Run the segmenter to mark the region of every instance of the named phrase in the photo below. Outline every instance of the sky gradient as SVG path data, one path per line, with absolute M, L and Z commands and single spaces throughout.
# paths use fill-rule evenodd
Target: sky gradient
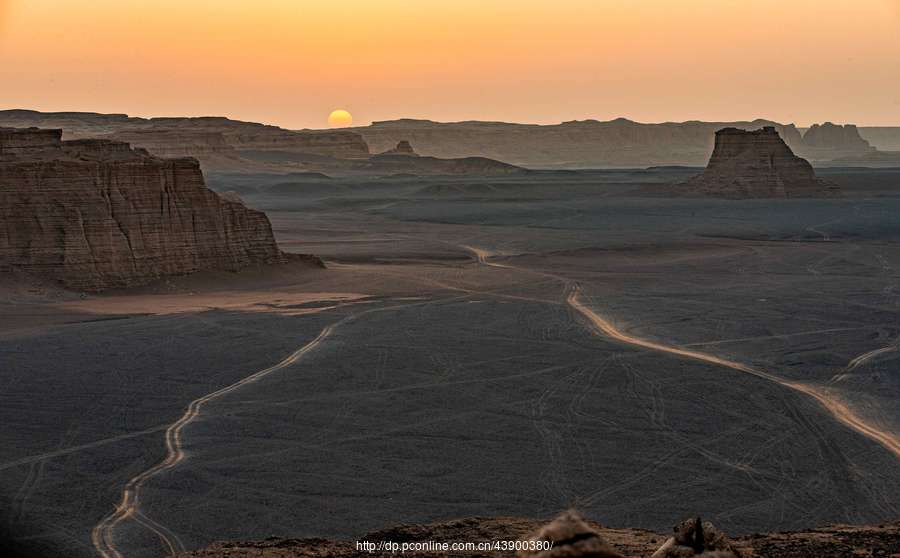
M 330 111 L 342 107 L 352 112 L 355 124 L 404 117 L 451 121 L 471 119 L 548 123 L 587 118 L 610 119 L 621 116 L 644 122 L 767 118 L 804 125 L 827 120 L 868 125 L 900 125 L 900 0 L 753 0 L 453 0 L 345 0 L 338 2 L 295 0 L 91 0 L 0 0 L 0 108 L 121 112 L 139 116 L 180 115 L 221 115 L 297 128 L 326 126 Z

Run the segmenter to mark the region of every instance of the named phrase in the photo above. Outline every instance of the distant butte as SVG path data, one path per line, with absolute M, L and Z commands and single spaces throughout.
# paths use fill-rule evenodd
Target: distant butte
M 412 147 L 409 141 L 405 140 L 401 140 L 394 148 L 385 151 L 380 155 L 396 155 L 419 156 Z
M 735 128 L 725 128 L 716 132 L 714 149 L 706 169 L 700 174 L 688 180 L 683 186 L 685 194 L 729 198 L 792 198 L 833 197 L 842 195 L 837 186 L 818 178 L 809 162 L 795 155 L 773 127 L 767 126 L 758 130 L 748 131 Z

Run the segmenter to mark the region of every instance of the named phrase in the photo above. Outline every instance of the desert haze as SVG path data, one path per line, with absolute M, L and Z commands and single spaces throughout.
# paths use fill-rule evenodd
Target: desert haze
M 900 136 L 897 2 L 621 2 L 609 0 L 312 3 L 285 0 L 133 3 L 0 0 L 0 444 L 0 556 L 85 558 L 331 558 L 377 556 L 516 558 L 828 558 L 900 556 Z

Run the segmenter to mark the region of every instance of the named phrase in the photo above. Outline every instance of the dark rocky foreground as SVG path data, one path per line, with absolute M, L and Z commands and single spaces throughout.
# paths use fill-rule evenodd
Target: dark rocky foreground
M 744 558 L 815 558 L 900 557 L 900 521 L 880 525 L 862 526 L 836 525 L 801 531 L 755 534 L 734 539 L 732 543 L 738 555 Z M 470 518 L 423 525 L 401 525 L 361 536 L 360 541 L 378 542 L 387 541 L 402 543 L 411 541 L 464 542 L 520 540 L 539 529 L 544 522 L 519 518 Z M 229 557 L 234 558 L 332 558 L 366 556 L 388 556 L 392 554 L 357 550 L 357 541 L 343 541 L 313 538 L 295 539 L 273 537 L 259 541 L 237 542 L 217 542 L 202 550 L 186 553 L 182 557 L 205 558 Z M 669 535 L 645 530 L 608 528 L 588 522 L 613 549 L 626 558 L 649 557 L 663 545 Z M 514 552 L 500 552 L 448 553 L 432 552 L 403 554 L 408 557 L 456 556 L 489 557 L 514 556 Z M 536 554 L 534 556 L 599 556 L 599 554 L 572 553 Z M 564 551 L 563 544 L 554 547 Z
M 206 188 L 198 162 L 190 158 L 162 159 L 122 142 L 106 140 L 61 141 L 61 130 L 0 129 L 0 223 L 0 271 L 16 270 L 59 281 L 69 288 L 90 291 L 138 285 L 162 277 L 215 269 L 235 271 L 253 264 L 283 263 L 286 259 L 276 244 L 269 221 L 263 212 L 247 208 L 237 199 L 223 197 Z

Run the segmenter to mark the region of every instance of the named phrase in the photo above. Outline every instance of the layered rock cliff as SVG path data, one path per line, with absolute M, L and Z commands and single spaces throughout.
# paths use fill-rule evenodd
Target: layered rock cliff
M 57 280 L 73 289 L 93 291 L 141 284 L 160 277 L 213 269 L 236 270 L 255 263 L 279 263 L 286 260 L 274 241 L 271 225 L 264 214 L 222 197 L 207 189 L 197 160 L 188 158 L 164 159 L 150 155 L 145 149 L 133 149 L 126 143 L 107 140 L 61 140 L 62 130 L 0 129 L 0 269 L 16 269 Z
M 796 156 L 781 138 L 773 126 L 753 131 L 747 131 L 735 128 L 726 128 L 716 132 L 714 150 L 707 166 L 703 173 L 688 180 L 683 187 L 684 191 L 692 194 L 732 198 L 770 198 L 831 197 L 841 195 L 838 187 L 816 177 L 812 167 L 805 159 Z

